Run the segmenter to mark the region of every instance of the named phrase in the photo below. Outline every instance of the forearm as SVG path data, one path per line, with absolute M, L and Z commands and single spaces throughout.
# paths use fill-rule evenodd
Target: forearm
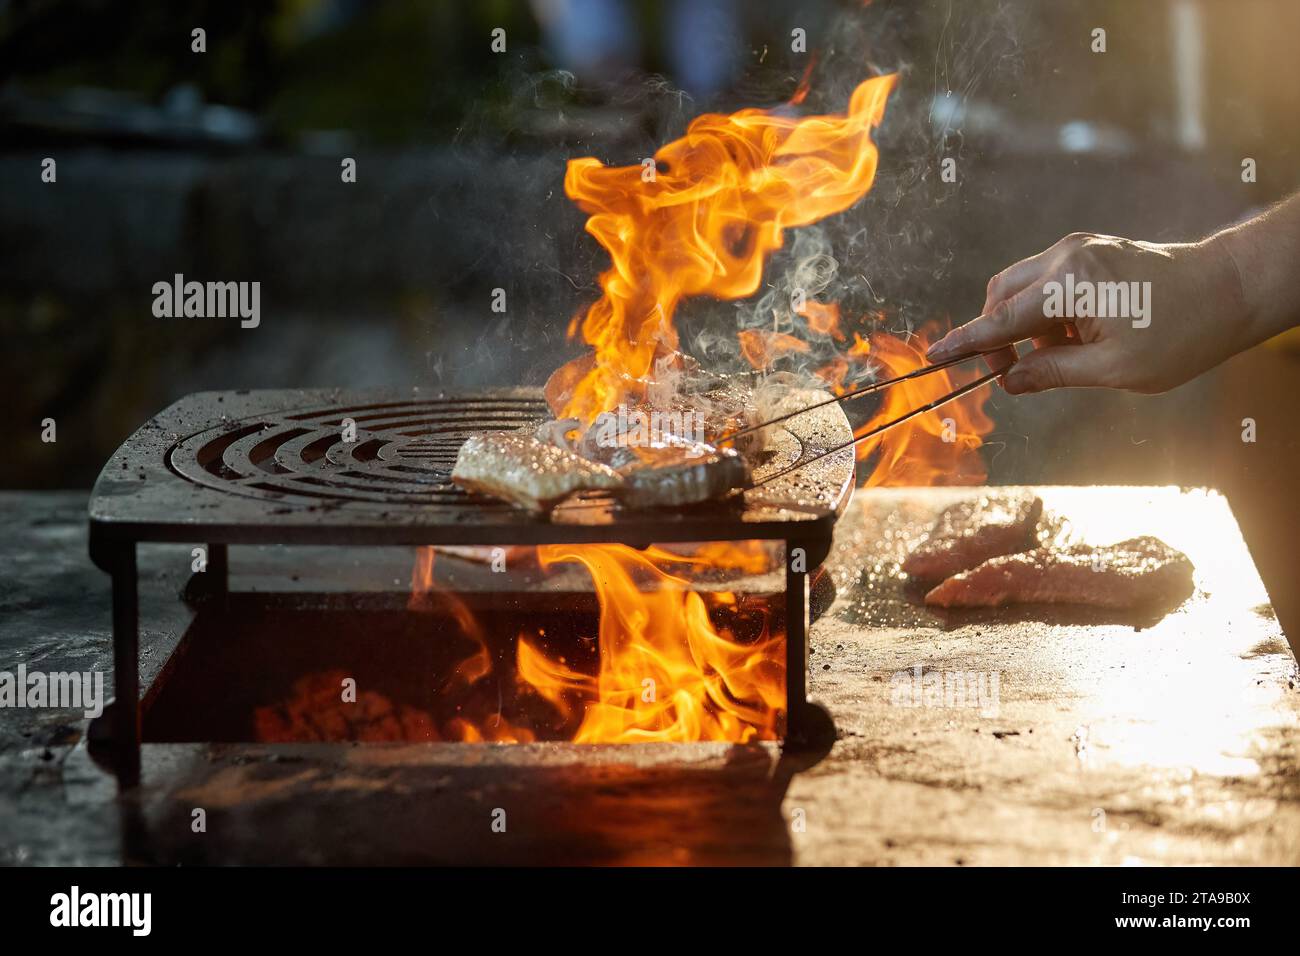
M 1211 236 L 1204 244 L 1211 251 L 1220 253 L 1231 268 L 1231 281 L 1238 282 L 1241 306 L 1240 325 L 1239 349 L 1248 348 L 1300 323 L 1300 192 L 1260 216 Z

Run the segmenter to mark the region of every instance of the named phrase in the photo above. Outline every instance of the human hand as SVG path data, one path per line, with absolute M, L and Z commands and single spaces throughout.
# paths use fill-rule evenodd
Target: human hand
M 1100 386 L 1154 394 L 1180 385 L 1249 345 L 1240 280 L 1234 260 L 1214 237 L 1195 244 L 1156 244 L 1085 233 L 1073 233 L 1039 254 L 1008 267 L 989 282 L 982 315 L 941 338 L 926 354 L 935 362 L 966 352 L 982 351 L 991 369 L 1005 372 L 1001 380 L 1008 393 L 1021 394 L 1068 386 Z M 1032 338 L 1034 350 L 1019 358 L 1014 343 Z

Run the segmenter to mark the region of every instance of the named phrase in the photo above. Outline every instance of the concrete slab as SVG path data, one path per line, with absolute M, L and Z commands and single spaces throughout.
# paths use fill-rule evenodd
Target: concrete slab
M 1300 674 L 1225 499 L 1212 492 L 1133 487 L 1040 489 L 1059 536 L 1101 543 L 1152 533 L 1186 552 L 1196 566 L 1196 595 L 1159 620 L 1126 620 L 1095 611 L 1029 608 L 936 615 L 913 603 L 897 573 L 897 562 L 942 507 L 971 489 L 876 489 L 861 491 L 839 525 L 830 564 L 840 597 L 814 628 L 809 693 L 830 708 L 841 735 L 828 754 L 786 759 L 772 746 L 685 745 L 590 748 L 567 745 L 146 745 L 143 789 L 124 801 L 87 754 L 81 715 L 50 710 L 0 709 L 0 861 L 12 863 L 338 863 L 1087 864 L 1300 864 Z M 0 495 L 0 668 L 109 669 L 108 581 L 85 557 L 85 495 L 43 491 Z M 151 680 L 191 619 L 177 595 L 188 573 L 188 547 L 148 548 L 141 563 L 144 681 Z M 950 681 L 957 674 L 984 680 L 984 707 L 904 695 L 917 668 Z M 192 831 L 195 808 L 206 810 L 207 832 Z M 286 560 L 266 550 L 257 561 Z

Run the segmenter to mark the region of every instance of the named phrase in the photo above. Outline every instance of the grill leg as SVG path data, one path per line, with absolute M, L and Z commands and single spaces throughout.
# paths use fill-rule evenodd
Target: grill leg
M 807 700 L 808 648 L 810 625 L 810 593 L 811 569 L 808 563 L 820 551 L 807 542 L 793 539 L 785 541 L 786 663 L 787 724 L 785 741 L 787 749 L 804 750 L 828 748 L 835 738 L 835 729 L 829 714 L 821 707 Z
M 139 784 L 141 757 L 140 705 L 139 701 L 137 559 L 136 544 L 130 543 L 117 550 L 111 562 L 113 613 L 114 663 L 114 690 L 115 696 L 113 738 L 114 761 L 119 789 L 130 789 Z

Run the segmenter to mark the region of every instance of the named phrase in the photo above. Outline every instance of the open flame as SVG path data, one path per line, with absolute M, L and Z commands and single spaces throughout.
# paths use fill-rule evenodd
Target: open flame
M 870 465 L 861 483 L 865 486 L 973 485 L 983 483 L 987 476 L 978 450 L 994 423 L 983 410 L 988 392 L 978 392 L 910 420 L 856 446 L 857 459 Z M 866 338 L 854 330 L 853 343 L 815 371 L 835 395 L 847 391 L 865 370 L 874 366 L 879 379 L 895 379 L 926 365 L 925 350 L 947 330 L 937 322 L 919 329 L 909 340 L 886 332 L 870 332 Z M 947 368 L 891 387 L 855 401 L 867 404 L 877 402 L 873 414 L 854 431 L 859 436 L 949 393 L 978 377 L 978 369 Z M 784 354 L 808 351 L 808 344 L 787 334 L 747 329 L 739 333 L 742 354 L 755 369 L 767 370 Z M 844 342 L 838 306 L 809 301 L 802 312 L 812 330 Z
M 599 672 L 594 678 L 573 672 L 521 637 L 518 648 L 518 678 L 566 713 L 581 705 L 582 721 L 572 739 L 580 743 L 735 741 L 774 739 L 785 701 L 784 646 L 780 636 L 772 636 L 765 611 L 758 636 L 742 641 L 729 628 L 716 626 L 709 610 L 732 610 L 738 601 L 732 592 L 697 593 L 686 579 L 663 570 L 680 557 L 654 548 L 647 555 L 621 544 L 577 546 L 545 545 L 537 549 L 543 568 L 562 562 L 580 562 L 591 574 L 601 608 L 598 633 Z
M 796 118 L 781 110 L 744 109 L 730 115 L 704 114 L 691 121 L 684 136 L 659 149 L 652 164 L 609 168 L 590 156 L 569 161 L 565 182 L 566 194 L 591 215 L 585 227 L 610 254 L 612 266 L 599 277 L 602 295 L 588 310 L 580 325 L 582 339 L 594 349 L 594 357 L 581 358 L 561 417 L 577 417 L 585 423 L 629 398 L 639 399 L 656 357 L 678 347 L 673 315 L 684 297 L 702 295 L 731 300 L 749 296 L 758 289 L 767 255 L 783 245 L 785 229 L 807 225 L 850 207 L 872 187 L 879 157 L 870 132 L 881 123 L 895 75 L 867 79 L 852 92 L 846 114 Z
M 420 611 L 438 611 L 453 619 L 461 635 L 475 644 L 475 650 L 457 664 L 439 688 L 439 695 L 460 696 L 480 705 L 484 703 L 484 698 L 473 694 L 473 687 L 493 672 L 493 661 L 482 627 L 472 611 L 458 595 L 439 586 L 435 576 L 436 551 L 431 547 L 418 548 L 412 576 L 408 609 Z M 480 715 L 463 712 L 438 729 L 436 739 L 470 742 L 490 741 L 507 743 L 530 742 L 536 738 L 531 728 L 516 725 L 507 720 L 498 707 Z
M 542 569 L 579 562 L 590 574 L 601 609 L 594 634 L 566 634 L 560 647 L 594 637 L 597 663 L 594 673 L 566 659 L 542 629 L 524 630 L 516 639 L 514 673 L 496 674 L 497 691 L 474 693 L 497 666 L 479 623 L 462 599 L 441 587 L 435 577 L 435 549 L 418 549 L 409 607 L 423 612 L 438 611 L 476 648 L 441 679 L 439 695 L 449 697 L 460 713 L 440 724 L 431 717 L 405 708 L 391 716 L 394 707 L 379 696 L 367 706 L 384 719 L 364 728 L 372 736 L 406 727 L 419 728 L 418 739 L 472 742 L 528 742 L 560 732 L 577 743 L 599 743 L 773 740 L 778 736 L 785 703 L 784 637 L 764 602 L 744 601 L 728 590 L 700 592 L 681 572 L 700 567 L 755 573 L 771 569 L 775 556 L 763 542 L 712 543 L 674 552 L 653 546 L 641 551 L 622 545 L 543 545 L 534 552 Z M 314 705 L 337 696 L 337 680 L 328 677 L 296 690 L 297 699 L 260 717 L 269 739 L 293 739 L 288 730 L 308 723 L 293 719 L 303 700 Z M 545 700 L 550 710 L 535 722 L 503 714 L 499 689 L 503 676 L 510 685 L 516 711 L 527 694 Z
M 865 486 L 981 485 L 987 476 L 979 450 L 983 436 L 993 429 L 993 422 L 982 409 L 988 398 L 987 390 L 980 391 L 917 417 L 857 446 L 858 460 L 875 462 L 863 482 Z M 856 431 L 859 435 L 939 398 L 977 377 L 980 370 L 949 368 L 884 389 L 880 406 L 868 421 Z M 898 377 L 925 365 L 925 352 L 931 342 L 938 339 L 945 330 L 936 325 L 921 329 L 910 341 L 887 333 L 870 336 L 871 356 L 879 365 L 882 378 Z
M 659 149 L 650 165 L 612 168 L 588 157 L 569 162 L 565 191 L 589 216 L 586 228 L 611 255 L 611 268 L 600 276 L 601 297 L 569 328 L 593 349 L 553 375 L 546 395 L 560 415 L 589 423 L 600 413 L 643 398 L 656 361 L 678 348 L 673 316 L 682 299 L 698 295 L 737 300 L 757 291 L 768 254 L 782 245 L 786 228 L 807 225 L 850 207 L 872 187 L 879 156 L 870 134 L 881 122 L 895 76 L 868 79 L 853 91 L 846 114 L 796 118 L 783 111 L 748 109 L 729 115 L 706 114 L 692 121 L 683 137 Z M 653 548 L 640 551 L 620 545 L 541 546 L 535 556 L 543 570 L 578 562 L 589 572 L 600 604 L 596 669 L 572 662 L 538 629 L 517 635 L 514 689 L 545 701 L 578 743 L 775 739 L 785 707 L 784 633 L 765 611 L 756 619 L 733 593 L 693 591 L 691 578 L 702 566 L 756 573 L 775 568 L 771 553 L 753 543 L 702 545 L 689 553 Z M 977 448 L 992 424 L 974 396 L 918 418 L 859 448 L 867 485 L 979 483 L 985 477 Z M 808 299 L 798 310 L 811 333 L 835 344 L 837 355 L 816 372 L 832 390 L 841 391 L 873 365 L 890 378 L 921 366 L 931 334 L 923 331 L 911 340 L 843 327 L 840 306 Z M 462 602 L 435 587 L 432 549 L 423 549 L 412 582 L 412 602 L 439 601 L 480 649 L 460 663 L 452 679 L 471 685 L 487 676 L 493 666 L 478 624 Z M 887 390 L 863 431 L 952 390 L 966 374 L 949 370 Z M 755 368 L 766 369 L 783 355 L 810 353 L 808 342 L 778 330 L 740 331 L 740 352 Z M 444 740 L 534 740 L 531 729 L 511 724 L 498 713 L 477 722 L 465 716 L 438 731 Z M 792 103 L 803 101 L 807 77 Z

